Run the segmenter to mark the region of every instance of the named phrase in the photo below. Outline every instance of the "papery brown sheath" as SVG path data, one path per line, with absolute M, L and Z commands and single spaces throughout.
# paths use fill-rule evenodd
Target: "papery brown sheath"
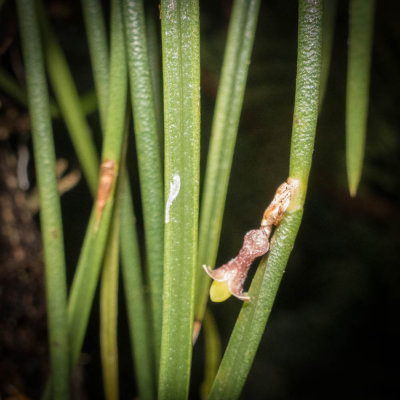
M 101 165 L 101 169 L 96 201 L 96 218 L 95 231 L 97 231 L 104 208 L 110 194 L 116 175 L 115 161 L 109 159 L 105 159 Z

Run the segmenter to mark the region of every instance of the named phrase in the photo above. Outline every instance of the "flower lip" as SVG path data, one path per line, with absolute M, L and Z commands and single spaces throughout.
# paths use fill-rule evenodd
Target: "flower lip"
M 272 201 L 265 211 L 259 229 L 249 231 L 245 236 L 243 245 L 237 257 L 231 260 L 219 268 L 212 270 L 205 265 L 203 267 L 207 273 L 214 281 L 210 289 L 210 296 L 212 301 L 220 302 L 226 300 L 231 294 L 244 301 L 250 301 L 249 294 L 243 292 L 243 285 L 250 267 L 254 259 L 267 253 L 270 246 L 269 239 L 272 232 L 273 226 L 278 226 L 282 220 L 291 202 L 293 196 L 300 184 L 299 179 L 288 178 L 285 182 L 280 185 L 276 191 Z M 216 284 L 220 282 L 223 284 Z
M 250 300 L 248 294 L 243 292 L 243 286 L 250 267 L 255 258 L 259 257 L 267 253 L 269 249 L 269 238 L 262 229 L 249 231 L 245 236 L 243 245 L 237 257 L 231 260 L 227 263 L 216 269 L 212 270 L 205 265 L 203 267 L 209 276 L 216 281 L 221 282 L 227 281 L 229 292 L 236 297 L 242 300 L 246 301 Z

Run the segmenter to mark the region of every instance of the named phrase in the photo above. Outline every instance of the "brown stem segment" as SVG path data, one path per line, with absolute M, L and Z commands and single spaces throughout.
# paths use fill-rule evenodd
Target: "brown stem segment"
M 260 229 L 263 229 L 268 236 L 270 236 L 272 230 L 272 226 L 278 226 L 282 220 L 285 213 L 291 201 L 294 190 L 298 187 L 299 181 L 291 178 L 288 178 L 285 182 L 280 185 L 277 190 L 272 201 L 265 211 L 261 223 Z
M 115 161 L 108 159 L 102 160 L 101 169 L 99 183 L 97 194 L 96 203 L 96 218 L 95 231 L 97 231 L 98 226 L 100 222 L 103 210 L 111 192 L 114 182 L 116 175 L 116 165 Z

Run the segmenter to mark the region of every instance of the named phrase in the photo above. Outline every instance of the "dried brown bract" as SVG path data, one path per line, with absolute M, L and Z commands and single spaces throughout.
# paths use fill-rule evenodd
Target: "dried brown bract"
M 101 170 L 98 189 L 96 201 L 96 221 L 95 230 L 97 230 L 103 211 L 103 210 L 111 192 L 116 175 L 115 161 L 109 159 L 105 159 L 101 165 Z
M 269 237 L 273 226 L 278 226 L 282 219 L 289 205 L 294 191 L 298 187 L 299 181 L 289 178 L 285 182 L 280 185 L 277 190 L 272 201 L 265 211 L 261 223 L 260 229 L 264 230 Z

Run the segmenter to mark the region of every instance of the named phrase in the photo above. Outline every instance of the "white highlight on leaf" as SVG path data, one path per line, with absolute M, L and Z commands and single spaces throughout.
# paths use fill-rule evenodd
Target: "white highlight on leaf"
M 169 213 L 171 205 L 178 195 L 179 194 L 181 182 L 180 181 L 180 177 L 177 173 L 172 176 L 172 180 L 170 183 L 170 188 L 168 198 L 166 203 L 165 218 L 165 223 L 167 223 L 170 221 L 170 217 Z

